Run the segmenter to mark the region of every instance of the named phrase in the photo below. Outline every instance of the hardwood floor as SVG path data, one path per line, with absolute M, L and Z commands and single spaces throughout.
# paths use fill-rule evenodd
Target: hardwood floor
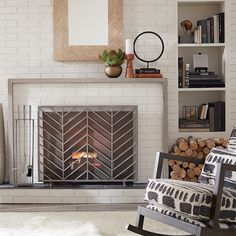
M 135 211 L 137 210 L 137 206 L 143 204 L 139 204 L 133 203 L 135 204 L 0 204 L 0 212 L 57 212 L 86 211 Z

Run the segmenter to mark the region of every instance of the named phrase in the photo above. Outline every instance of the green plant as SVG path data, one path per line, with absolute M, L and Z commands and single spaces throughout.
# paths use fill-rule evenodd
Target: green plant
M 107 65 L 112 65 L 110 66 L 118 65 L 122 65 L 124 61 L 125 57 L 125 53 L 120 49 L 118 49 L 117 52 L 114 50 L 109 50 L 111 51 L 104 50 L 102 54 L 103 55 L 99 55 L 99 59 L 105 63 Z

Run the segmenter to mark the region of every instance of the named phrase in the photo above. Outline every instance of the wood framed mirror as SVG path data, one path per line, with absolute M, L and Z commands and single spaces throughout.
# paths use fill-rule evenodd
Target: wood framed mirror
M 54 59 L 60 61 L 92 60 L 98 60 L 98 55 L 102 53 L 104 49 L 115 49 L 122 48 L 123 32 L 123 0 L 53 0 L 53 17 L 54 39 Z

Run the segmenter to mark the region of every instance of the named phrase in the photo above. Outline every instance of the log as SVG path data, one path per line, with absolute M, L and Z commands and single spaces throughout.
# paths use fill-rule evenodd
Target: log
M 188 148 L 185 152 L 188 157 L 191 157 L 192 155 L 192 151 L 193 153 L 192 149 L 189 148 L 189 150 Z
M 182 165 L 183 161 L 175 161 L 177 165 L 180 165 L 178 166 Z
M 187 169 L 189 167 L 189 163 L 187 162 L 183 162 L 182 167 L 183 165 L 183 168 Z
M 209 139 L 205 142 L 206 148 L 207 146 L 210 150 L 214 148 L 216 145 L 214 141 L 215 140 Z
M 173 145 L 173 149 L 172 147 L 174 154 L 178 155 L 182 152 L 181 151 L 177 145 Z
M 198 138 L 196 139 L 198 144 L 200 147 L 204 147 L 205 145 L 205 140 L 201 138 Z
M 188 143 L 186 139 L 182 137 L 181 137 L 177 139 L 176 143 L 180 150 L 182 151 L 186 151 L 188 147 Z
M 178 142 L 178 146 L 181 151 L 186 151 L 188 148 L 188 144 L 186 140 L 184 141 L 182 141 Z
M 193 169 L 197 166 L 196 165 L 195 163 L 189 163 L 189 169 Z
M 220 145 L 224 143 L 225 139 L 221 137 L 216 137 L 212 139 L 215 141 L 216 145 Z
M 187 140 L 183 137 L 179 137 L 176 142 L 178 144 L 180 142 L 185 141 Z
M 187 176 L 191 179 L 195 177 L 195 173 L 193 169 L 188 169 L 187 172 Z
M 200 176 L 201 173 L 201 169 L 199 167 L 195 167 L 194 170 L 196 176 Z
M 228 143 L 228 140 L 223 140 L 225 141 L 221 144 L 224 148 L 227 147 Z
M 197 151 L 197 152 L 201 152 L 203 147 L 198 146 Z
M 192 157 L 195 158 L 197 157 L 197 153 L 198 153 L 195 149 L 192 153 Z
M 181 152 L 179 155 L 183 157 L 187 157 L 186 153 L 185 152 Z
M 169 167 L 170 165 L 171 167 L 175 165 L 176 164 L 175 160 L 168 160 Z
M 202 171 L 203 167 L 203 164 L 198 164 L 198 166 Z
M 210 151 L 209 147 L 205 147 L 202 149 L 202 153 L 205 155 L 208 155 Z
M 197 153 L 197 158 L 199 159 L 203 159 L 204 157 L 203 151 L 202 153 L 201 151 Z
M 193 182 L 198 182 L 198 181 L 197 177 L 193 177 L 193 179 L 192 177 L 190 181 Z
M 174 172 L 178 174 L 179 173 L 181 168 L 180 167 L 180 166 L 176 164 L 176 165 L 173 166 L 172 169 Z
M 191 179 L 187 176 L 182 180 L 186 181 L 190 181 Z
M 178 175 L 180 176 L 178 177 L 185 178 L 186 177 L 186 173 L 187 174 L 185 169 L 183 168 L 182 167 Z
M 191 137 L 189 137 L 188 140 L 190 149 L 193 150 L 197 150 L 198 146 L 197 140 L 195 138 Z
M 171 178 L 175 180 L 177 180 L 179 176 L 178 173 L 177 173 L 173 171 L 170 173 Z

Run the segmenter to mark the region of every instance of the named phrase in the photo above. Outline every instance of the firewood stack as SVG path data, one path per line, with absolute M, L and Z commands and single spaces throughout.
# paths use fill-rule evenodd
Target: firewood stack
M 226 148 L 227 144 L 228 144 L 228 140 L 223 138 L 210 138 L 206 140 L 201 138 L 195 138 L 191 136 L 187 139 L 181 137 L 177 139 L 176 144 L 173 145 L 172 150 L 172 154 L 180 156 L 189 157 L 200 159 L 204 159 L 209 153 L 211 149 L 216 148 L 222 149 Z M 181 161 L 169 160 L 168 162 L 170 169 L 170 179 L 189 181 L 193 182 L 197 182 L 202 170 L 203 165 L 201 164 L 196 165 L 195 163 L 190 163 Z

